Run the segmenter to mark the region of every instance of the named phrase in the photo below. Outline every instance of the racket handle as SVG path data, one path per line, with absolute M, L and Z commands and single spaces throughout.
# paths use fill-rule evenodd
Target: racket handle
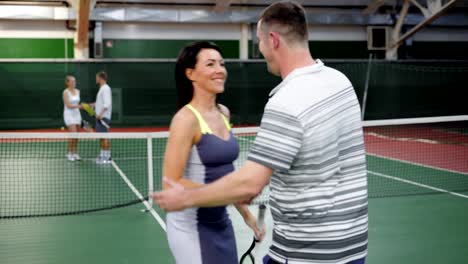
M 266 209 L 266 205 L 262 204 L 260 206 L 259 204 L 258 214 L 257 223 L 257 227 L 260 229 L 262 229 L 264 225 L 264 221 Z
M 107 128 L 108 129 L 110 129 L 110 127 L 105 121 L 101 119 L 102 120 L 99 120 L 103 126 Z

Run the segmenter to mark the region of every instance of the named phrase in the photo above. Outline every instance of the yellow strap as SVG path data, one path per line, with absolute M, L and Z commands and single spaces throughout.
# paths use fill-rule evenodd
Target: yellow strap
M 204 120 L 201 115 L 194 107 L 189 104 L 185 105 L 193 112 L 197 119 L 199 123 L 202 135 L 203 134 L 213 134 L 211 130 L 207 124 Z
M 223 120 L 226 126 L 229 131 L 231 130 L 231 126 L 228 119 L 227 118 L 224 114 L 221 114 Z

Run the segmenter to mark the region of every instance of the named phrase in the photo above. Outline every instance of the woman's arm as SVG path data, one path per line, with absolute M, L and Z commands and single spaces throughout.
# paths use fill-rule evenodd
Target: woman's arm
M 69 99 L 65 91 L 63 93 L 63 99 L 64 105 L 68 108 L 72 109 L 76 108 L 80 108 L 80 107 L 79 103 L 78 105 L 74 105 L 70 104 Z
M 175 115 L 171 123 L 170 129 L 170 133 L 166 148 L 163 167 L 163 176 L 171 179 L 182 185 L 184 187 L 188 189 L 195 188 L 200 186 L 203 184 L 196 183 L 183 177 L 187 161 L 192 147 L 198 140 L 200 135 L 196 135 L 199 130 L 199 126 L 194 114 L 184 107 Z M 163 190 L 169 187 L 163 183 Z
M 235 206 L 237 210 L 243 218 L 246 224 L 254 231 L 255 235 L 255 237 L 261 241 L 263 238 L 265 234 L 265 230 L 263 229 L 259 229 L 257 225 L 257 220 L 254 216 L 250 211 L 247 205 L 238 203 L 239 204 L 235 204 Z M 224 116 L 229 120 L 230 118 L 230 113 L 229 109 L 225 106 L 221 104 L 218 104 L 219 109 Z
M 257 225 L 257 220 L 250 211 L 247 205 L 238 203 L 234 205 L 243 218 L 245 222 L 254 232 L 255 236 L 258 240 L 262 241 L 265 234 L 265 229 L 262 227 L 259 229 Z

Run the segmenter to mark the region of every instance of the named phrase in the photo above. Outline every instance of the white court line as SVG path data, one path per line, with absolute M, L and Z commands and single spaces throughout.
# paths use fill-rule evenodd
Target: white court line
M 423 164 L 399 159 L 385 156 L 383 156 L 376 154 L 367 152 L 366 155 L 372 156 L 384 159 L 395 161 L 412 165 L 428 168 L 436 170 L 444 171 L 458 174 L 467 175 L 468 177 L 468 173 L 463 172 L 459 171 L 442 168 L 428 165 Z
M 454 192 L 439 188 L 428 185 L 423 184 L 404 179 L 388 175 L 381 173 L 370 171 L 368 170 L 367 172 L 374 175 L 393 180 L 402 182 L 420 187 L 425 188 L 439 192 L 444 193 L 445 193 L 463 198 L 468 199 L 468 195 L 461 194 L 456 192 Z
M 128 186 L 134 193 L 140 201 L 144 204 L 147 209 L 158 223 L 159 223 L 162 229 L 166 232 L 166 224 L 150 204 L 146 201 L 142 195 L 135 187 L 126 176 L 113 160 L 112 159 L 111 163 L 114 168 L 119 174 L 126 183 Z

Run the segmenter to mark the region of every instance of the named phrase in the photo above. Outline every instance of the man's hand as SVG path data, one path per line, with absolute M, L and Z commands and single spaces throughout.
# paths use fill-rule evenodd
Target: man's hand
M 172 188 L 159 192 L 154 192 L 151 196 L 156 204 L 161 208 L 169 212 L 172 211 L 179 211 L 189 207 L 185 204 L 187 204 L 188 197 L 187 192 L 182 185 L 168 178 L 162 177 L 164 182 Z
M 102 119 L 102 115 L 100 114 L 96 116 L 97 121 L 98 120 L 101 120 Z

